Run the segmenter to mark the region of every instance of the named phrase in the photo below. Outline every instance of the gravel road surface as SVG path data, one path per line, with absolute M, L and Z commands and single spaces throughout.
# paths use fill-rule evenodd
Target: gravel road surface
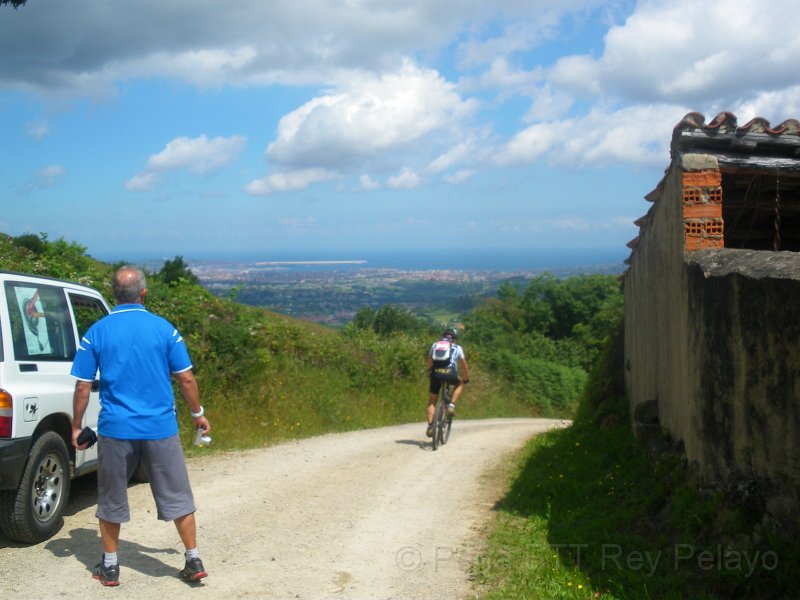
M 89 573 L 102 554 L 95 516 L 96 481 L 93 475 L 75 480 L 64 526 L 51 540 L 30 547 L 0 539 L 0 598 L 80 598 L 153 599 L 204 598 L 401 600 L 462 599 L 474 596 L 468 573 L 496 501 L 502 497 L 505 479 L 500 475 L 511 457 L 530 437 L 567 422 L 547 419 L 497 419 L 476 421 L 456 420 L 449 443 L 433 453 L 421 423 L 356 432 L 327 435 L 257 450 L 193 458 L 187 461 L 197 503 L 199 550 L 210 576 L 192 587 L 176 578 L 183 564 L 182 547 L 172 524 L 158 521 L 147 484 L 132 485 L 129 491 L 132 510 L 132 522 L 123 525 L 120 547 L 121 586 L 104 589 Z

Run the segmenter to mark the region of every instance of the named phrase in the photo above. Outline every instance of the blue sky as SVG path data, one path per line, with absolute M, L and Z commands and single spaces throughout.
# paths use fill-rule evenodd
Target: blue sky
M 248 255 L 265 260 L 277 255 L 312 259 L 316 252 L 351 260 L 367 252 L 443 246 L 483 251 L 585 249 L 588 258 L 612 248 L 627 256 L 626 243 L 638 233 L 632 222 L 649 208 L 643 197 L 656 186 L 668 164 L 671 130 L 688 111 L 699 111 L 709 120 L 723 110 L 735 113 L 741 125 L 758 115 L 774 124 L 800 116 L 800 38 L 786 22 L 797 11 L 793 0 L 622 1 L 553 0 L 294 0 L 288 3 L 265 0 L 139 0 L 135 2 L 31 0 L 17 10 L 0 6 L 0 233 L 42 233 L 82 244 L 92 256 L 110 260 L 183 256 L 190 259 Z

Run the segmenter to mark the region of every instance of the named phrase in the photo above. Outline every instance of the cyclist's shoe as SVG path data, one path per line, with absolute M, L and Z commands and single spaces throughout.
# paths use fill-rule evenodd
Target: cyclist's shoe
M 456 407 L 454 403 L 448 403 L 447 408 L 447 410 L 448 414 L 452 416 L 455 415 L 455 411 Z
M 187 582 L 195 582 L 207 577 L 208 574 L 205 570 L 202 562 L 199 557 L 195 557 L 186 561 L 184 569 L 180 571 L 179 575 L 181 579 Z
M 434 426 L 432 423 L 427 426 L 427 428 L 426 433 L 427 437 L 433 437 L 434 427 Z
M 117 564 L 107 567 L 104 564 L 102 558 L 100 563 L 93 568 L 92 577 L 99 580 L 102 585 L 111 587 L 119 585 L 119 565 Z

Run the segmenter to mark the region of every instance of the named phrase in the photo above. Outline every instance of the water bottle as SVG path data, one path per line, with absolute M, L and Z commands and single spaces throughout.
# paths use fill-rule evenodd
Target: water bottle
M 197 427 L 196 434 L 194 440 L 194 446 L 199 447 L 205 446 L 210 444 L 212 440 L 210 436 L 205 435 L 205 430 L 201 427 Z

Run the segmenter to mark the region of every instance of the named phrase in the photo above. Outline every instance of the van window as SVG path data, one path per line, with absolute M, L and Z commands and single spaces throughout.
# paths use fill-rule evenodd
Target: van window
M 53 286 L 9 281 L 5 283 L 5 287 L 15 360 L 20 361 L 72 361 L 76 347 L 69 311 L 63 289 Z
M 107 314 L 106 308 L 98 299 L 77 294 L 69 293 L 69 299 L 72 306 L 74 316 L 77 327 L 79 340 L 93 324 Z

